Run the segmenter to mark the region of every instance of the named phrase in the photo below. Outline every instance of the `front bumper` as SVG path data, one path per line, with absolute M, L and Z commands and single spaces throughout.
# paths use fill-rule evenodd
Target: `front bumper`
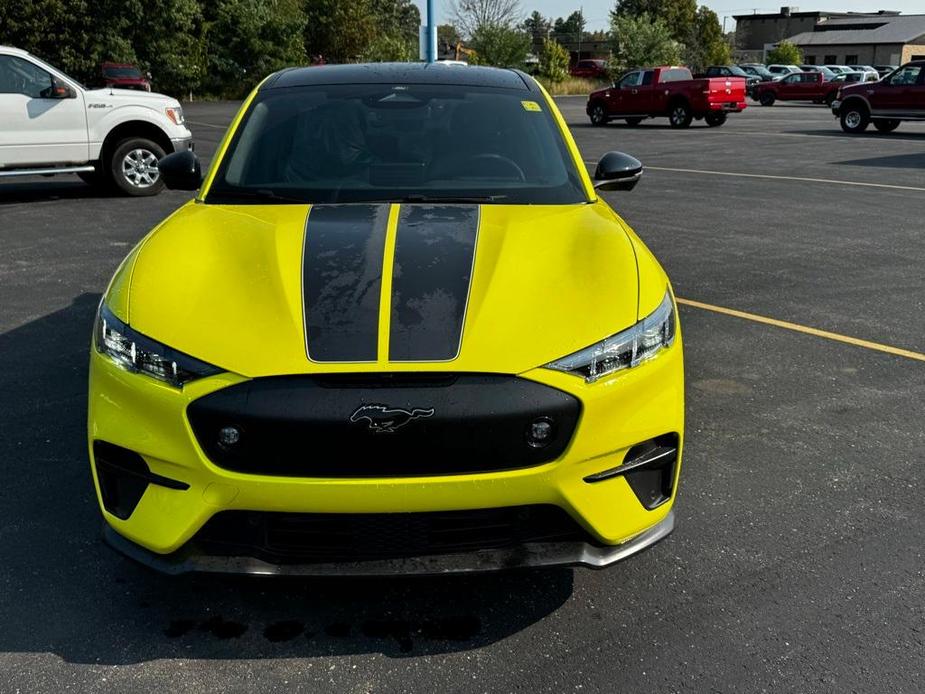
M 190 136 L 178 138 L 171 138 L 171 142 L 173 146 L 173 152 L 195 151 L 195 146 L 191 133 Z
M 839 117 L 842 101 L 837 99 L 831 103 L 831 110 L 834 116 Z
M 522 468 L 458 474 L 350 478 L 277 476 L 240 472 L 215 465 L 199 444 L 187 416 L 187 406 L 205 396 L 246 381 L 244 377 L 226 373 L 190 383 L 180 390 L 123 370 L 95 351 L 91 352 L 88 431 L 91 468 L 110 543 L 143 562 L 167 571 L 243 571 L 251 573 L 437 573 L 558 564 L 606 566 L 651 544 L 669 533 L 683 445 L 683 366 L 680 333 L 673 346 L 651 362 L 591 385 L 569 374 L 537 369 L 520 376 L 569 393 L 582 401 L 580 420 L 566 450 L 553 461 Z M 197 533 L 221 511 L 276 512 L 294 514 L 382 514 L 497 509 L 526 505 L 549 505 L 561 508 L 582 532 L 583 542 L 535 543 L 471 553 L 346 563 L 301 565 L 291 562 L 282 567 L 251 557 L 211 557 L 193 552 Z M 143 458 L 148 478 L 172 480 L 180 484 L 149 483 L 127 513 L 116 515 L 105 509 L 93 443 L 102 441 L 133 451 Z M 604 474 L 622 465 L 638 443 L 677 433 L 677 456 L 665 498 L 647 508 L 625 476 Z M 311 441 L 306 441 L 306 456 L 312 453 Z
M 528 543 L 515 548 L 476 551 L 463 553 L 384 559 L 353 562 L 286 564 L 272 563 L 253 557 L 239 557 L 201 554 L 187 547 L 167 555 L 157 554 L 129 541 L 106 524 L 102 536 L 110 546 L 135 561 L 165 574 L 208 573 L 290 576 L 360 576 L 427 575 L 488 572 L 520 568 L 534 568 L 556 566 L 578 566 L 601 569 L 641 552 L 668 536 L 674 529 L 674 512 L 669 512 L 662 520 L 625 543 L 615 546 L 609 546 L 585 542 Z

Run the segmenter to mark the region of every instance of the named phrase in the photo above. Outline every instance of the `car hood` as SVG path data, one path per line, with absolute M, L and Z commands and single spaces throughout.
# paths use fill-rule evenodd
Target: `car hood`
M 141 243 L 114 279 L 113 286 L 129 286 L 125 302 L 110 301 L 111 307 L 136 330 L 176 349 L 244 376 L 370 370 L 442 370 L 520 373 L 576 351 L 632 325 L 638 319 L 639 277 L 633 243 L 621 220 L 602 202 L 552 206 L 474 205 L 294 205 L 222 206 L 191 203 L 178 210 Z
M 87 97 L 94 97 L 121 104 L 142 104 L 153 106 L 160 102 L 167 106 L 179 106 L 179 102 L 175 98 L 155 92 L 150 92 L 132 89 L 122 89 L 107 86 L 103 88 L 88 90 Z

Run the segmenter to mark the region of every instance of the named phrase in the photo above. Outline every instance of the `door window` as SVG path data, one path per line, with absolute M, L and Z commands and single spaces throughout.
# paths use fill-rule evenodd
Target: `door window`
M 921 65 L 906 65 L 893 74 L 889 81 L 893 85 L 913 85 L 917 83 L 921 70 Z
M 0 56 L 0 93 L 9 93 L 22 94 L 34 98 L 42 98 L 50 95 L 52 87 L 52 76 L 47 72 L 27 61 L 14 56 Z
M 642 79 L 642 72 L 634 72 L 628 74 L 621 79 L 619 85 L 620 89 L 626 89 L 640 86 Z
M 798 73 L 793 73 L 783 78 L 782 82 L 789 84 L 793 84 L 801 81 L 802 75 Z

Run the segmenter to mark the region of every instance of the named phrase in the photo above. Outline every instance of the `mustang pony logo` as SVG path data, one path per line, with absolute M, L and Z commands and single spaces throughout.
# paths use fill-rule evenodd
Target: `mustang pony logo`
M 395 408 L 380 404 L 366 404 L 360 406 L 350 417 L 350 422 L 358 422 L 365 419 L 368 423 L 368 428 L 377 433 L 392 433 L 414 419 L 432 417 L 435 409 L 414 408 L 410 410 Z

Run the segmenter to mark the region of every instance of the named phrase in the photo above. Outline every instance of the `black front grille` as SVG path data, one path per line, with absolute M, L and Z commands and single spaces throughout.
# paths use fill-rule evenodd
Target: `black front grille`
M 527 379 L 489 374 L 393 374 L 389 373 L 259 378 L 220 390 L 192 402 L 186 411 L 197 440 L 211 461 L 224 468 L 247 473 L 304 477 L 386 477 L 472 473 L 529 467 L 554 460 L 564 452 L 574 432 L 581 410 L 580 400 L 567 393 Z M 540 420 L 552 424 L 547 439 L 539 443 L 531 437 L 531 425 Z M 231 428 L 236 432 L 234 443 L 221 443 L 221 430 Z
M 306 563 L 358 561 L 436 555 L 515 547 L 531 542 L 589 541 L 588 536 L 564 510 L 551 504 L 515 507 L 441 512 L 375 514 L 309 514 L 239 511 L 219 512 L 208 521 L 190 543 L 194 551 L 211 555 L 253 557 L 275 563 Z

